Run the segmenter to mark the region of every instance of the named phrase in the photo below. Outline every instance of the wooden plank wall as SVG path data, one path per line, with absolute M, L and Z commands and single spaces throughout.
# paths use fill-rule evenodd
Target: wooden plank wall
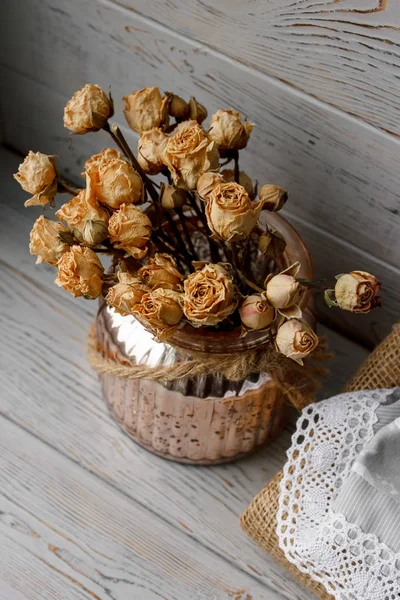
M 120 98 L 133 89 L 155 85 L 187 96 L 194 94 L 212 111 L 220 107 L 235 107 L 257 124 L 250 145 L 243 155 L 243 167 L 261 183 L 268 181 L 286 186 L 291 196 L 286 212 L 311 248 L 318 277 L 357 268 L 373 271 L 384 282 L 384 309 L 362 318 L 319 307 L 323 320 L 369 346 L 382 337 L 400 315 L 399 279 L 400 274 L 399 127 L 399 76 L 396 69 L 400 59 L 400 5 L 394 0 L 219 0 L 145 0 L 36 0 L 3 0 L 3 15 L 0 26 L 3 90 L 0 103 L 4 118 L 5 142 L 24 153 L 31 149 L 62 155 L 64 174 L 78 180 L 85 158 L 109 142 L 94 134 L 74 139 L 72 150 L 67 150 L 68 136 L 62 125 L 62 107 L 74 91 L 90 81 L 112 88 L 116 103 L 117 120 L 122 124 Z M 135 146 L 134 134 L 127 133 Z

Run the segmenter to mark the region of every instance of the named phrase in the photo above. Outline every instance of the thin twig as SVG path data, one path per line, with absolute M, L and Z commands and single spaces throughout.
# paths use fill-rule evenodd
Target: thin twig
M 240 183 L 240 179 L 239 160 L 239 154 L 237 149 L 236 151 L 235 149 L 233 159 L 234 157 L 234 179 L 236 183 Z
M 77 194 L 77 190 L 72 188 L 65 182 L 59 179 L 58 182 L 57 191 L 60 193 L 67 193 L 74 196 Z
M 184 214 L 182 210 L 182 208 L 176 209 L 181 225 L 184 236 L 190 252 L 195 260 L 199 260 L 198 256 L 195 249 L 189 232 L 187 226 Z

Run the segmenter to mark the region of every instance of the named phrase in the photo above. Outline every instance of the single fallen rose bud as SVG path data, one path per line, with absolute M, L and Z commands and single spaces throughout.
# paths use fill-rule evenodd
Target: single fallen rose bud
M 97 203 L 93 195 L 89 198 L 86 190 L 80 190 L 75 198 L 66 203 L 56 212 L 56 216 L 61 220 L 66 222 L 74 236 L 80 242 L 92 246 L 99 244 L 108 237 L 108 229 L 109 213 Z
M 300 263 L 296 262 L 288 268 L 277 275 L 268 275 L 264 283 L 266 291 L 265 294 L 268 301 L 281 315 L 287 318 L 301 318 L 302 314 L 299 304 L 304 293 L 305 289 L 295 278 L 300 268 Z
M 183 120 L 189 118 L 189 105 L 184 99 L 179 96 L 175 94 L 170 93 L 166 93 L 169 99 L 168 109 L 169 115 L 179 120 Z
M 155 128 L 159 128 L 168 125 L 168 96 L 162 97 L 157 86 L 152 88 L 144 88 L 137 91 L 133 91 L 130 95 L 123 98 L 125 102 L 124 114 L 129 126 L 135 131 L 139 133 Z
M 246 172 L 241 170 L 239 173 L 239 184 L 244 187 L 248 194 L 251 199 L 253 199 L 254 190 L 252 182 L 250 177 L 246 173 Z M 234 174 L 234 170 L 226 169 L 221 172 L 222 177 L 225 182 L 234 182 L 235 180 Z
M 23 190 L 34 195 L 24 203 L 26 207 L 30 206 L 52 204 L 57 191 L 57 174 L 52 157 L 42 153 L 29 151 L 22 164 L 19 165 L 18 171 L 14 176 L 21 186 Z
M 131 314 L 134 307 L 139 304 L 144 294 L 149 291 L 139 278 L 127 273 L 118 273 L 118 278 L 119 282 L 109 289 L 105 299 L 107 304 L 115 309 L 116 312 L 122 315 L 127 315 Z
M 286 242 L 284 238 L 280 232 L 273 230 L 269 230 L 260 236 L 258 243 L 259 251 L 266 256 L 276 260 L 280 258 L 284 252 L 286 248 Z
M 168 136 L 159 128 L 155 128 L 141 133 L 138 144 L 138 162 L 144 172 L 151 175 L 155 175 L 161 172 L 164 167 L 162 156 L 163 151 L 168 140 Z
M 222 174 L 215 172 L 209 171 L 202 174 L 198 180 L 197 185 L 197 192 L 199 196 L 202 200 L 207 201 L 209 196 L 209 195 L 216 186 L 221 183 L 224 183 L 225 181 Z
M 337 304 L 341 309 L 357 313 L 368 313 L 371 309 L 380 305 L 380 300 L 377 296 L 381 287 L 381 283 L 372 275 L 367 272 L 361 271 L 352 271 L 352 272 L 338 276 L 334 291 L 335 299 Z
M 72 246 L 69 251 L 63 254 L 58 263 L 58 275 L 55 281 L 56 285 L 63 288 L 75 297 L 83 296 L 90 299 L 95 299 L 101 294 L 103 285 L 102 279 L 104 270 L 100 261 L 94 251 L 86 247 L 76 246 Z
M 189 109 L 188 119 L 196 121 L 200 124 L 207 118 L 208 113 L 205 107 L 201 104 L 194 97 L 190 97 L 189 104 L 188 103 Z
M 177 269 L 176 261 L 171 255 L 163 253 L 156 253 L 154 257 L 149 259 L 149 264 L 142 267 L 138 270 L 138 275 L 148 287 L 151 291 L 158 288 L 180 290 L 184 277 Z
M 274 212 L 280 211 L 288 199 L 288 195 L 285 189 L 279 186 L 271 184 L 266 184 L 261 187 L 259 192 L 259 196 L 260 200 L 263 204 L 263 208 L 269 211 Z
M 84 134 L 97 131 L 103 128 L 113 113 L 113 104 L 111 98 L 98 85 L 86 84 L 83 88 L 75 93 L 66 105 L 64 111 L 64 126 L 76 134 Z
M 254 125 L 246 121 L 242 122 L 240 113 L 231 109 L 226 110 L 219 110 L 211 117 L 211 121 L 209 133 L 210 138 L 213 139 L 221 150 L 238 150 L 243 148 L 248 144 L 249 137 Z
M 177 188 L 171 184 L 168 184 L 163 187 L 161 194 L 161 203 L 162 207 L 166 210 L 173 210 L 180 209 L 187 201 L 186 191 L 181 188 Z
M 132 312 L 144 326 L 148 326 L 155 335 L 157 341 L 164 341 L 172 336 L 183 316 L 182 305 L 182 295 L 172 290 L 159 288 L 149 293 L 146 293 L 142 298 L 140 303 L 133 308 Z
M 68 233 L 68 229 L 59 222 L 49 220 L 42 215 L 35 222 L 30 235 L 30 242 L 29 246 L 30 254 L 37 256 L 36 265 L 45 262 L 53 266 L 57 266 L 58 261 L 64 253 L 68 251 L 70 247 L 67 243 L 63 242 L 59 234 Z
M 245 299 L 240 308 L 239 311 L 242 323 L 246 328 L 254 330 L 260 330 L 265 329 L 271 325 L 275 318 L 275 309 L 259 294 L 253 294 Z
M 152 227 L 151 222 L 147 215 L 135 206 L 131 204 L 123 204 L 120 209 L 111 216 L 108 226 L 110 236 L 110 240 L 116 249 L 121 249 L 131 256 L 137 259 L 142 258 L 146 255 L 148 250 L 147 245 L 152 232 Z
M 302 365 L 303 365 L 303 359 L 313 351 L 318 345 L 319 341 L 317 336 L 309 326 L 297 319 L 290 319 L 281 325 L 278 329 L 275 341 L 276 348 L 280 353 Z

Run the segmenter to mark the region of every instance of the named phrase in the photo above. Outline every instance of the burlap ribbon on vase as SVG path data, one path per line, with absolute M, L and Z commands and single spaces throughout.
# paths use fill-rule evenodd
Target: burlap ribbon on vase
M 253 350 L 222 354 L 193 353 L 182 352 L 183 360 L 173 365 L 165 365 L 150 367 L 138 364 L 123 364 L 105 356 L 98 342 L 96 332 L 96 323 L 93 323 L 88 336 L 88 360 L 93 369 L 99 373 L 126 379 L 148 379 L 167 382 L 183 378 L 190 378 L 200 375 L 209 375 L 219 373 L 229 380 L 234 381 L 244 380 L 251 373 L 268 372 L 281 390 L 295 407 L 300 411 L 314 399 L 316 391 L 320 385 L 319 381 L 328 371 L 320 364 L 331 358 L 332 354 L 327 351 L 326 341 L 322 338 L 318 347 L 305 361 L 304 367 L 277 352 L 271 344 L 263 346 Z
M 325 587 L 316 582 L 308 575 L 301 572 L 291 563 L 287 560 L 284 553 L 279 546 L 278 536 L 276 532 L 277 524 L 277 514 L 280 490 L 280 483 L 283 472 L 279 472 L 272 480 L 254 499 L 241 518 L 241 525 L 245 532 L 277 561 L 289 571 L 292 576 L 300 582 L 309 590 L 322 600 L 334 600 L 333 596 L 327 593 Z M 400 323 L 394 327 L 391 334 L 376 348 L 343 390 L 347 392 L 366 389 L 391 388 L 400 385 Z

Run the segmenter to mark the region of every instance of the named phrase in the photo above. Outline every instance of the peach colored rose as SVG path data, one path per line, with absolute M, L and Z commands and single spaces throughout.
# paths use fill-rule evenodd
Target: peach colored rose
M 109 96 L 98 85 L 86 84 L 83 88 L 74 94 L 65 107 L 64 112 L 64 126 L 76 134 L 83 134 L 96 131 L 101 130 L 112 115 L 112 103 Z
M 108 159 L 110 152 L 109 150 L 103 150 L 101 154 L 93 156 L 86 164 L 86 169 L 85 173 L 88 192 L 90 196 L 93 194 L 99 202 L 106 205 L 115 211 L 123 204 L 137 203 L 143 201 L 144 191 L 143 183 L 140 176 L 130 164 L 121 158 L 114 158 Z
M 186 191 L 181 188 L 177 188 L 171 184 L 167 184 L 163 189 L 161 195 L 161 204 L 165 210 L 172 210 L 181 208 L 187 201 Z
M 219 155 L 218 150 L 214 142 L 210 140 L 205 132 L 199 124 L 195 121 L 183 121 L 176 129 L 173 136 L 169 137 L 168 141 L 163 152 L 163 161 L 170 171 L 175 185 L 190 190 L 196 189 L 197 182 L 199 178 L 204 172 L 217 169 L 219 164 Z
M 367 272 L 361 271 L 353 271 L 349 273 L 341 275 L 338 279 L 335 286 L 335 296 L 337 304 L 341 309 L 357 313 L 367 313 L 373 308 L 380 305 L 378 294 L 381 286 L 380 282 L 372 275 Z
M 141 133 L 138 144 L 138 161 L 143 170 L 150 175 L 155 175 L 161 172 L 164 167 L 162 159 L 162 153 L 168 140 L 168 136 L 160 129 L 155 128 Z
M 118 149 L 112 148 L 105 148 L 99 153 L 90 157 L 85 163 L 85 171 L 83 174 L 85 177 L 86 172 L 98 172 L 101 166 L 107 163 L 112 159 L 124 159 L 121 153 Z
M 123 204 L 120 209 L 111 216 L 108 227 L 111 241 L 115 248 L 123 250 L 128 254 L 138 259 L 144 257 L 148 251 L 147 244 L 150 238 L 152 230 L 152 226 L 150 221 L 146 214 L 132 204 Z
M 254 330 L 260 330 L 265 329 L 271 325 L 275 318 L 275 309 L 259 294 L 253 294 L 245 299 L 240 307 L 239 311 L 242 323 L 246 328 Z
M 269 303 L 283 316 L 287 318 L 301 318 L 302 314 L 299 304 L 306 289 L 295 278 L 300 268 L 300 263 L 297 262 L 292 265 L 277 275 L 268 275 L 264 283 L 266 290 L 265 295 Z
M 191 97 L 189 101 L 189 110 L 188 119 L 196 121 L 200 124 L 206 119 L 208 114 L 206 108 L 201 104 L 197 101 L 195 97 Z
M 52 204 L 57 191 L 57 173 L 51 156 L 38 152 L 29 151 L 22 164 L 19 165 L 18 171 L 13 177 L 19 182 L 23 190 L 33 195 L 30 199 L 25 202 L 25 206 L 43 205 Z
M 288 199 L 288 195 L 285 189 L 279 186 L 271 184 L 266 184 L 261 187 L 259 192 L 259 196 L 260 200 L 263 204 L 264 209 L 274 212 L 280 211 Z
M 249 137 L 254 125 L 246 121 L 242 122 L 240 113 L 231 109 L 226 110 L 219 110 L 211 117 L 211 121 L 209 135 L 216 143 L 219 148 L 223 150 L 238 150 L 244 148 L 247 144 Z
M 239 184 L 244 187 L 250 198 L 253 198 L 254 191 L 253 186 L 251 179 L 246 172 L 241 170 L 239 173 Z M 228 182 L 230 183 L 235 181 L 234 176 L 234 170 L 228 169 L 224 169 L 221 173 L 224 182 Z
M 37 256 L 36 265 L 45 262 L 53 266 L 57 266 L 58 261 L 64 253 L 68 251 L 70 247 L 67 243 L 63 242 L 59 237 L 61 233 L 68 233 L 68 229 L 58 222 L 49 220 L 42 215 L 35 222 L 32 230 L 30 234 L 30 244 L 29 246 L 30 254 Z
M 94 299 L 101 295 L 103 283 L 102 278 L 104 270 L 100 261 L 94 251 L 86 247 L 72 246 L 69 251 L 63 254 L 58 263 L 58 275 L 55 282 L 58 286 L 63 288 L 75 297 L 83 296 L 87 298 Z
M 167 93 L 169 100 L 168 105 L 168 109 L 169 115 L 179 120 L 183 120 L 188 118 L 189 114 L 189 105 L 184 99 L 179 96 L 175 94 Z
M 118 283 L 109 289 L 105 299 L 107 304 L 115 309 L 119 314 L 124 315 L 132 314 L 132 311 L 135 306 L 140 303 L 143 296 L 148 290 L 138 277 L 135 277 L 128 273 L 118 273 Z
M 133 91 L 129 96 L 122 98 L 125 102 L 124 114 L 129 126 L 135 131 L 139 133 L 155 128 L 163 127 L 168 121 L 168 96 L 162 97 L 157 86 L 152 88 L 145 88 L 137 91 Z
M 216 172 L 208 171 L 200 176 L 197 182 L 197 192 L 199 196 L 202 200 L 207 201 L 210 194 L 215 187 L 225 181 L 222 174 Z
M 132 309 L 132 312 L 143 325 L 151 330 L 155 334 L 157 341 L 165 341 L 172 335 L 183 316 L 181 295 L 173 290 L 159 288 L 142 296 L 141 302 Z
M 172 256 L 162 253 L 156 253 L 154 257 L 149 259 L 149 264 L 142 267 L 138 270 L 138 275 L 151 290 L 159 288 L 179 290 L 181 289 L 181 284 L 184 278 L 177 269 L 176 262 Z
M 286 242 L 283 236 L 277 231 L 272 230 L 268 230 L 260 236 L 258 244 L 259 249 L 261 253 L 276 260 L 281 257 L 284 252 L 286 248 Z
M 319 341 L 317 336 L 309 326 L 297 319 L 290 319 L 282 324 L 279 328 L 276 337 L 275 342 L 278 352 L 303 365 L 302 359 L 312 352 L 318 345 Z
M 88 198 L 86 190 L 80 190 L 77 196 L 62 206 L 56 213 L 57 217 L 61 220 L 66 222 L 74 235 L 80 242 L 90 246 L 98 244 L 105 240 L 108 236 L 108 231 L 107 227 L 109 219 L 109 213 L 97 203 L 93 196 Z
M 220 264 L 207 264 L 188 276 L 184 283 L 184 302 L 183 309 L 185 315 L 192 325 L 196 327 L 203 326 L 213 326 L 224 320 L 236 309 L 237 303 L 235 295 L 235 290 L 232 278 L 224 266 Z

